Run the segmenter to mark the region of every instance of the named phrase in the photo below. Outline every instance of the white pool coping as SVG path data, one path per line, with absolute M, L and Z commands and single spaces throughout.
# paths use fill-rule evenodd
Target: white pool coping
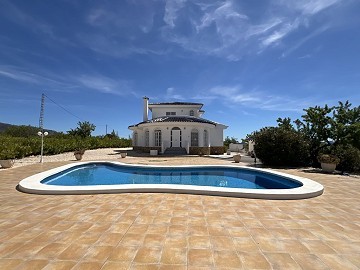
M 27 193 L 40 194 L 93 194 L 116 193 L 178 193 L 225 196 L 248 198 L 275 199 L 302 199 L 316 197 L 323 193 L 324 188 L 321 184 L 309 179 L 288 174 L 267 169 L 254 168 L 243 166 L 221 165 L 196 165 L 168 166 L 128 164 L 111 161 L 92 161 L 90 162 L 78 162 L 62 166 L 43 172 L 34 175 L 21 180 L 19 184 L 19 190 Z M 256 189 L 234 188 L 203 186 L 168 184 L 130 184 L 108 185 L 74 186 L 59 186 L 42 184 L 41 181 L 48 177 L 66 170 L 81 165 L 91 164 L 95 163 L 101 163 L 117 165 L 138 168 L 176 168 L 229 168 L 242 169 L 265 172 L 271 174 L 285 177 L 303 184 L 301 187 L 289 189 Z

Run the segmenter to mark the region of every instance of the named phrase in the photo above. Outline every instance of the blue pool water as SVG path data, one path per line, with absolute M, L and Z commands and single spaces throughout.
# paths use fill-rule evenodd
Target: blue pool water
M 60 186 L 78 186 L 101 185 L 138 184 L 168 184 L 187 185 L 206 186 L 236 188 L 259 189 L 288 189 L 302 186 L 302 183 L 290 180 L 290 179 L 268 173 L 249 170 L 241 168 L 210 167 L 196 168 L 144 168 L 110 164 L 96 163 L 91 164 L 80 165 L 46 178 L 40 182 L 44 184 Z

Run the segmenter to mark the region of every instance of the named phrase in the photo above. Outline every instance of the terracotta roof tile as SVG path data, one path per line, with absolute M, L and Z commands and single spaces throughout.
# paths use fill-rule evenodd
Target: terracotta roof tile
M 201 123 L 205 123 L 215 125 L 217 125 L 217 123 L 206 119 L 189 116 L 161 116 L 163 117 L 159 117 L 145 121 L 139 123 L 131 126 L 130 127 L 138 126 L 142 124 L 151 123 L 173 122 L 186 122 Z

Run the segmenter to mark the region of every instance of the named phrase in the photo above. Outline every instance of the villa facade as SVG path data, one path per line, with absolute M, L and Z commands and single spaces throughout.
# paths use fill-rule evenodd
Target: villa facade
M 133 146 L 134 150 L 146 152 L 150 152 L 150 150 L 158 150 L 159 153 L 166 153 L 172 149 L 181 149 L 188 154 L 224 154 L 223 137 L 223 132 L 228 126 L 202 118 L 204 111 L 202 110 L 203 104 L 199 103 L 181 102 L 155 103 L 149 103 L 149 97 L 143 97 L 143 121 L 137 124 L 129 126 L 129 129 L 133 131 L 132 136 Z M 153 116 L 149 120 L 149 110 Z

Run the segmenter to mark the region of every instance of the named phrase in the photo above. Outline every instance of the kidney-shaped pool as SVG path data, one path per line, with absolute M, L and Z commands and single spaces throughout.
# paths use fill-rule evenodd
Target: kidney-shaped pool
M 184 193 L 260 198 L 279 199 L 296 199 L 313 197 L 322 194 L 323 186 L 312 180 L 291 175 L 263 169 L 234 166 L 217 166 L 213 165 L 201 166 L 144 166 L 124 164 L 117 162 L 82 162 L 63 166 L 26 178 L 19 183 L 19 189 L 25 192 L 44 194 L 75 194 L 137 192 L 161 192 Z

